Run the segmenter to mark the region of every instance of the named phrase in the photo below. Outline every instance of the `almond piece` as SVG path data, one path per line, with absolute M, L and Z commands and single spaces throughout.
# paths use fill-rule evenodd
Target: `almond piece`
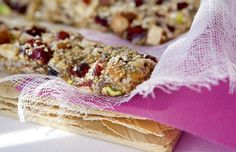
M 157 26 L 153 26 L 149 29 L 147 37 L 147 44 L 152 45 L 156 45 L 160 44 L 163 33 L 163 29 Z
M 123 16 L 119 15 L 115 15 L 112 20 L 111 25 L 112 30 L 116 33 L 121 33 L 125 31 L 129 26 L 129 22 L 128 19 Z
M 17 47 L 11 44 L 3 44 L 1 45 L 0 46 L 0 55 L 8 59 L 11 59 L 15 57 L 19 50 Z
M 124 77 L 125 73 L 125 71 L 122 67 L 122 65 L 116 64 L 114 65 L 108 66 L 107 69 L 108 72 L 110 77 L 115 81 L 120 81 L 120 79 Z

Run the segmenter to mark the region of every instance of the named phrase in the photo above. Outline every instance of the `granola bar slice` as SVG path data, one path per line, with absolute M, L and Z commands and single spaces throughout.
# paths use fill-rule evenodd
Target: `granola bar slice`
M 114 33 L 117 35 L 134 43 L 144 45 L 156 45 L 161 44 L 175 38 L 189 29 L 199 5 L 200 0 L 68 0 L 20 0 L 3 0 L 12 10 L 21 14 L 24 14 L 33 19 L 46 20 L 54 22 L 59 22 L 64 24 L 73 25 L 81 28 L 82 27 L 97 29 L 101 31 L 109 31 Z
M 59 77 L 71 84 L 80 88 L 90 91 L 94 93 L 112 96 L 117 96 L 129 93 L 139 84 L 149 78 L 157 62 L 155 58 L 147 54 L 143 55 L 125 47 L 114 47 L 102 44 L 102 43 L 91 41 L 86 39 L 78 33 L 72 33 L 63 31 L 53 32 L 45 28 L 33 25 L 34 26 L 20 27 L 11 27 L 2 23 L 0 27 L 0 61 L 5 70 L 11 73 L 37 73 L 51 75 Z

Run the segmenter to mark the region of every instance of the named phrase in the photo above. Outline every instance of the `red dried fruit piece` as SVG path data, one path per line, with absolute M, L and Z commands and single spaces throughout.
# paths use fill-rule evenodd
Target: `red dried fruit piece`
M 98 25 L 99 24 L 103 26 L 108 26 L 108 24 L 107 20 L 102 18 L 98 16 L 95 17 L 95 21 Z
M 157 63 L 157 58 L 153 56 L 146 54 L 148 55 L 145 55 L 146 60 L 147 59 L 150 59 L 155 62 Z
M 88 81 L 83 82 L 80 84 L 78 85 L 80 86 L 87 87 L 91 87 L 93 82 L 92 80 L 88 80 Z
M 99 1 L 101 5 L 105 5 L 106 6 L 111 4 L 111 1 L 109 0 L 101 0 Z
M 5 3 L 7 5 L 13 10 L 21 14 L 24 14 L 25 13 L 27 8 L 27 4 L 20 3 L 19 1 L 11 0 L 3 0 Z
M 42 64 L 47 64 L 49 61 L 51 57 L 51 54 L 49 52 L 45 52 L 44 49 L 45 48 L 36 48 L 34 49 L 33 50 L 31 55 L 29 55 L 29 57 L 30 59 L 37 60 L 41 61 Z
M 94 75 L 99 77 L 100 76 L 103 69 L 103 67 L 101 63 L 98 63 L 95 67 L 93 74 L 94 74 Z
M 57 37 L 59 40 L 63 40 L 69 38 L 70 38 L 70 34 L 64 31 L 60 31 L 59 33 L 58 31 Z
M 27 33 L 33 36 L 40 36 L 47 31 L 43 28 L 35 26 L 32 27 L 32 28 L 25 31 Z
M 131 41 L 138 39 L 142 39 L 144 36 L 145 38 L 146 32 L 147 31 L 140 26 L 136 26 L 128 28 L 127 33 L 127 39 Z
M 141 6 L 143 4 L 143 0 L 134 0 L 136 7 Z
M 1 25 L 0 28 L 0 44 L 9 43 L 10 43 L 10 35 L 6 26 L 5 25 Z
M 188 7 L 189 4 L 185 2 L 180 2 L 178 3 L 177 4 L 177 9 L 180 10 L 184 9 L 184 8 Z
M 170 25 L 167 25 L 167 29 L 168 27 L 169 31 L 174 32 L 175 31 L 175 27 Z
M 164 0 L 157 0 L 156 3 L 156 4 L 160 4 L 159 5 L 163 3 Z
M 91 3 L 91 0 L 83 0 L 84 3 L 88 5 Z
M 78 64 L 73 67 L 69 68 L 69 72 L 73 75 L 77 75 L 76 76 L 80 77 L 80 78 L 85 76 L 89 70 L 90 67 L 89 64 L 85 63 L 81 63 L 79 64 Z

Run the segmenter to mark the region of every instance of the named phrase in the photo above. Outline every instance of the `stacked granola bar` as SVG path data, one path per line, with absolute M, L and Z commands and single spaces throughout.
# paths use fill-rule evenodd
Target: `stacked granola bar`
M 14 27 L 1 23 L 0 28 L 0 60 L 1 64 L 6 71 L 12 73 L 35 73 L 46 74 L 56 76 L 61 78 L 73 85 L 83 89 L 94 93 L 112 96 L 117 96 L 129 93 L 139 84 L 149 78 L 157 62 L 156 58 L 146 54 L 143 55 L 125 47 L 116 47 L 108 46 L 98 42 L 90 41 L 86 39 L 78 33 L 73 33 L 62 31 L 56 32 L 52 32 L 45 28 L 33 25 L 34 26 L 20 27 L 21 26 Z
M 38 20 L 45 20 L 72 25 L 79 27 L 83 27 L 101 30 L 102 31 L 111 31 L 123 38 L 137 44 L 148 45 L 156 45 L 161 44 L 178 36 L 188 30 L 191 24 L 198 7 L 200 0 L 68 0 L 3 0 L 8 7 L 15 12 L 26 15 L 31 18 Z

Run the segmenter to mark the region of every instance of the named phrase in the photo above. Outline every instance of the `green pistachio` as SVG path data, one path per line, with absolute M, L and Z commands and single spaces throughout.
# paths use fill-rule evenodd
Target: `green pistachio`
M 176 15 L 175 20 L 177 24 L 182 24 L 184 21 L 184 17 L 182 13 L 178 12 Z
M 117 96 L 122 94 L 122 92 L 118 90 L 116 91 L 111 88 L 112 87 L 107 86 L 107 87 L 102 88 L 102 92 L 103 94 L 107 94 L 111 96 Z
M 11 11 L 8 6 L 7 6 L 4 4 L 0 3 L 0 14 L 4 15 L 8 15 L 12 12 Z

